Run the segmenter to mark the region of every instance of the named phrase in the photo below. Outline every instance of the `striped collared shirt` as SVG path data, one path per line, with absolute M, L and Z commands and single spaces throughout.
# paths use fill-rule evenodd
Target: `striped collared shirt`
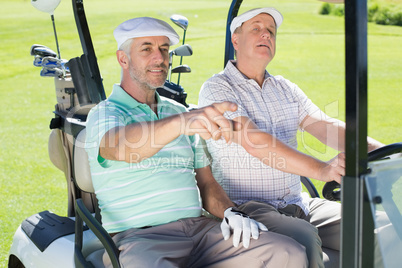
M 91 110 L 88 116 L 87 123 L 86 150 L 88 154 L 93 184 L 100 206 L 102 218 L 102 224 L 109 233 L 119 232 L 129 229 L 163 224 L 183 218 L 200 216 L 202 208 L 200 196 L 196 183 L 194 169 L 204 167 L 209 163 L 200 144 L 198 135 L 190 136 L 182 135 L 165 146 L 153 156 L 138 163 L 131 163 L 103 159 L 99 154 L 99 144 L 105 133 L 116 127 L 148 121 L 153 121 L 186 111 L 185 107 L 157 94 L 158 110 L 157 116 L 149 106 L 138 102 L 129 95 L 119 86 L 115 84 L 111 96 Z M 145 143 L 147 135 L 136 143 L 130 143 L 126 138 L 127 146 L 141 147 L 141 143 Z M 140 156 L 134 154 L 130 156 L 135 160 Z
M 250 118 L 261 130 L 271 134 L 281 141 L 293 148 L 297 149 L 297 131 L 304 118 L 318 109 L 298 86 L 280 76 L 272 76 L 266 71 L 262 88 L 252 79 L 248 79 L 235 67 L 234 62 L 228 62 L 224 71 L 219 74 L 215 75 L 203 84 L 199 97 L 199 106 L 203 107 L 216 102 L 230 101 L 238 104 L 238 110 L 234 112 L 226 112 L 225 116 L 230 119 L 242 116 Z M 259 159 L 252 156 L 242 147 L 234 143 L 228 145 L 222 140 L 215 141 L 208 140 L 207 145 L 213 160 L 212 165 L 213 175 L 222 186 L 234 203 L 241 204 L 251 200 L 263 201 L 271 204 L 278 208 L 282 208 L 290 204 L 298 204 L 307 215 L 308 211 L 307 202 L 302 199 L 300 176 L 283 172 L 262 163 Z M 286 165 L 286 160 L 272 154 L 265 156 L 274 165 Z

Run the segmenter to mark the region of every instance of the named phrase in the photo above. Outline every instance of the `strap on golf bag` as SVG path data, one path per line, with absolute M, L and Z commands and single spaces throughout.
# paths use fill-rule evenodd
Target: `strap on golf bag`
M 183 104 L 184 106 L 189 107 L 189 106 L 186 102 L 187 94 L 184 90 L 182 86 L 176 84 L 171 82 L 165 81 L 165 83 L 163 87 L 159 88 L 157 88 L 157 92 L 158 92 L 160 96 L 163 96 L 174 100 L 179 103 Z

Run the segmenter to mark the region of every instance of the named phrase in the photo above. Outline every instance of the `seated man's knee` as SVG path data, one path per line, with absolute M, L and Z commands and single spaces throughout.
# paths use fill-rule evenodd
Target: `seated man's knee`
M 281 247 L 277 249 L 276 257 L 280 260 L 282 264 L 277 267 L 308 267 L 308 258 L 307 256 L 305 247 L 299 243 L 292 239 L 290 239 L 285 243 L 281 244 Z
M 289 227 L 287 233 L 289 236 L 300 242 L 301 241 L 305 241 L 309 244 L 314 241 L 319 241 L 321 244 L 321 240 L 319 235 L 318 228 L 306 221 L 302 220 L 300 220 L 296 225 L 290 226 Z
M 303 245 L 292 238 L 287 236 L 269 232 L 267 234 L 269 235 L 271 240 L 273 241 L 270 247 L 264 247 L 264 255 L 269 258 L 269 263 L 275 264 L 274 268 L 275 267 L 307 267 L 308 260 L 305 247 Z

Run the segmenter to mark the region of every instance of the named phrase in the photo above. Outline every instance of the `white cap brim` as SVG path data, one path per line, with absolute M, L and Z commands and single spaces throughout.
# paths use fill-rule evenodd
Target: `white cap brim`
M 268 14 L 272 16 L 275 22 L 277 28 L 281 25 L 283 21 L 283 17 L 281 13 L 277 10 L 275 8 L 267 7 L 265 8 L 258 8 L 250 10 L 234 18 L 231 23 L 230 30 L 232 35 L 237 28 L 241 26 L 244 22 L 249 20 L 262 13 L 264 13 Z
M 118 45 L 118 49 L 126 41 L 129 39 L 134 38 L 152 36 L 166 36 L 170 41 L 170 45 L 176 45 L 179 41 L 179 36 L 171 26 L 167 23 L 161 20 L 153 18 L 147 17 L 141 17 L 137 18 L 131 19 L 122 23 L 115 29 L 113 33 Z

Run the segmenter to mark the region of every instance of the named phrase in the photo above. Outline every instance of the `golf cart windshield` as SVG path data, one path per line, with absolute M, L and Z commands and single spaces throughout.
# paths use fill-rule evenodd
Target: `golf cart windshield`
M 373 162 L 369 164 L 371 173 L 366 175 L 365 179 L 368 191 L 368 194 L 373 214 L 378 216 L 373 218 L 377 235 L 380 248 L 384 263 L 384 267 L 399 267 L 402 262 L 402 233 L 402 158 L 390 160 Z M 378 217 L 381 213 L 385 216 L 384 211 L 387 217 Z

